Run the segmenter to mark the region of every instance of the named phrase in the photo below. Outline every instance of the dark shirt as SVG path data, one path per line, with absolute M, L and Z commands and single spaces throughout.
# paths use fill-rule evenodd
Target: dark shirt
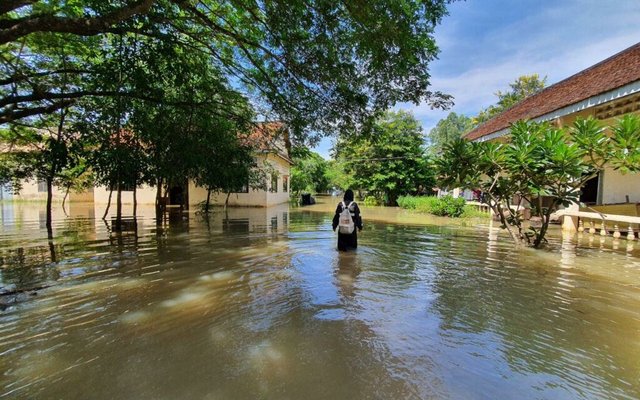
M 357 203 L 354 202 L 353 206 L 349 207 L 352 202 L 345 202 L 348 208 L 350 209 L 354 223 L 358 230 L 362 230 L 363 226 L 362 223 L 362 219 L 360 215 L 360 211 Z M 332 226 L 334 231 L 338 227 L 339 223 L 339 217 L 343 210 L 342 202 L 340 202 L 337 207 L 333 220 Z
M 338 250 L 345 251 L 351 249 L 355 249 L 358 247 L 357 232 L 363 228 L 362 221 L 357 203 L 355 203 L 350 207 L 349 207 L 354 224 L 359 229 L 355 229 L 351 234 L 345 234 L 338 231 L 338 239 L 337 244 Z M 333 221 L 333 231 L 339 226 L 339 217 L 343 210 L 342 202 L 337 206 Z M 346 202 L 348 208 L 351 202 Z

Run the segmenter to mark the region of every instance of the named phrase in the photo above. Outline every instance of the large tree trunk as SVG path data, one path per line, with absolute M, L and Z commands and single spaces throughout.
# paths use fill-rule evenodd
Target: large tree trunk
M 110 189 L 108 199 L 108 203 L 103 216 L 102 219 L 105 220 L 108 214 L 109 213 L 112 196 L 113 191 L 114 190 Z
M 53 238 L 52 229 L 52 180 L 51 176 L 46 178 L 47 192 L 46 215 L 46 226 L 49 240 Z

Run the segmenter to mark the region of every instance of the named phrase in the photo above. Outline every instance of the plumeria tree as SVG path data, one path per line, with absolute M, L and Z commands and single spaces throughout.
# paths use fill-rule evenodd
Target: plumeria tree
M 520 121 L 512 125 L 508 143 L 492 142 L 471 142 L 460 139 L 445 145 L 443 153 L 435 162 L 439 183 L 443 186 L 482 190 L 483 200 L 499 217 L 503 227 L 517 244 L 527 244 L 537 248 L 543 246 L 552 214 L 562 207 L 579 201 L 580 188 L 607 165 L 624 173 L 640 172 L 640 118 L 628 114 L 608 130 L 593 118 L 579 119 L 569 128 L 558 128 L 546 123 Z M 542 219 L 540 227 L 526 226 L 523 219 L 523 210 L 525 206 Z

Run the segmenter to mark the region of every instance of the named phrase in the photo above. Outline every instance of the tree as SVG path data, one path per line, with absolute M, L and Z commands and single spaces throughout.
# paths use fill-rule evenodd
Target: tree
M 37 118 L 10 125 L 0 140 L 18 152 L 13 159 L 13 173 L 25 179 L 36 179 L 45 183 L 47 190 L 46 225 L 49 237 L 52 238 L 52 195 L 53 185 L 69 178 L 71 169 L 77 170 L 77 164 L 82 160 L 82 139 L 69 128 L 78 115 L 75 111 L 66 104 L 51 113 L 42 114 Z M 50 37 L 33 37 L 23 41 L 19 51 L 36 68 L 41 70 L 54 69 L 60 72 L 51 78 L 49 84 L 55 85 L 59 94 L 71 92 L 81 83 L 78 75 L 68 74 L 86 55 L 87 46 L 80 38 L 64 38 L 54 36 Z M 13 62 L 4 60 L 16 74 L 19 74 L 24 60 L 17 56 Z M 35 86 L 24 76 L 19 82 L 29 85 L 36 91 L 46 91 L 43 87 Z M 12 95 L 16 95 L 22 91 L 15 81 L 10 87 Z M 0 93 L 5 93 L 5 82 L 0 80 Z M 14 179 L 15 189 L 20 190 L 19 183 Z M 10 109 L 12 105 L 2 104 Z M 22 165 L 15 164 L 18 159 Z
M 303 192 L 316 193 L 325 192 L 329 187 L 329 183 L 326 175 L 327 169 L 327 161 L 317 153 L 311 151 L 304 147 L 294 147 L 291 152 L 293 164 L 291 168 L 291 192 L 296 196 Z
M 348 135 L 340 138 L 334 149 L 338 161 L 345 162 L 345 170 L 353 177 L 356 187 L 368 190 L 383 196 L 387 205 L 397 205 L 397 198 L 401 195 L 427 190 L 433 185 L 433 178 L 425 152 L 421 126 L 419 122 L 409 112 L 399 111 L 384 113 L 373 125 L 371 131 L 365 133 Z
M 510 142 L 506 144 L 493 142 L 470 142 L 460 139 L 446 145 L 442 154 L 436 161 L 439 183 L 446 186 L 482 190 L 483 200 L 499 217 L 503 226 L 517 244 L 529 244 L 538 249 L 543 245 L 552 214 L 560 208 L 579 201 L 580 188 L 607 165 L 623 172 L 640 172 L 640 117 L 627 115 L 611 128 L 611 135 L 593 118 L 576 120 L 570 129 L 556 128 L 547 123 L 540 123 L 520 121 L 511 126 Z M 524 206 L 532 208 L 532 214 L 541 217 L 541 226 L 537 228 L 530 226 L 527 231 L 522 216 Z
M 506 92 L 499 91 L 494 94 L 499 98 L 497 104 L 490 106 L 486 109 L 481 111 L 473 120 L 474 125 L 478 125 L 490 119 L 518 103 L 524 99 L 542 90 L 546 85 L 546 76 L 541 79 L 537 73 L 530 75 L 523 75 L 517 78 L 514 82 L 509 84 L 511 90 Z
M 246 133 L 249 127 L 243 125 L 239 126 L 228 120 L 209 120 L 215 123 L 199 131 L 195 136 L 197 140 L 195 162 L 191 175 L 197 184 L 207 189 L 207 198 L 203 208 L 205 213 L 209 213 L 211 193 L 226 193 L 225 208 L 227 207 L 231 193 L 251 190 L 266 189 L 266 181 L 269 170 L 266 165 L 261 166 L 257 164 L 255 156 L 257 149 L 249 139 L 250 135 Z
M 440 153 L 444 145 L 454 140 L 461 138 L 462 136 L 473 128 L 473 120 L 470 118 L 462 114 L 457 114 L 454 112 L 450 112 L 447 117 L 438 121 L 436 127 L 431 130 L 428 135 L 431 151 L 436 154 Z
M 37 38 L 79 38 L 92 45 L 79 49 L 80 54 L 88 49 L 100 49 L 106 36 L 116 34 L 155 39 L 173 43 L 185 52 L 200 52 L 246 95 L 251 95 L 267 106 L 266 112 L 287 123 L 295 135 L 308 137 L 310 132 L 330 132 L 365 123 L 375 112 L 386 109 L 397 102 L 426 102 L 441 108 L 451 106 L 451 96 L 429 89 L 430 78 L 428 66 L 438 52 L 433 36 L 435 27 L 446 13 L 447 0 L 420 1 L 400 0 L 391 4 L 383 0 L 376 0 L 365 3 L 288 0 L 261 2 L 237 1 L 222 3 L 212 0 L 147 0 L 120 2 L 107 2 L 99 0 L 58 1 L 50 0 L 8 0 L 0 8 L 0 48 L 6 56 L 0 59 L 0 124 L 58 111 L 85 97 L 129 97 L 164 103 L 170 101 L 159 93 L 153 95 L 135 90 L 112 91 L 81 85 L 67 91 L 60 91 L 54 81 L 62 75 L 85 78 L 96 73 L 93 64 L 84 62 L 61 68 L 56 66 L 42 67 L 38 60 L 40 51 L 32 45 Z
M 334 160 L 328 160 L 325 175 L 329 188 L 334 188 L 339 189 L 346 190 L 354 186 L 354 182 L 353 177 L 346 172 L 345 167 L 345 163 Z
M 150 0 L 107 2 L 100 0 L 5 0 L 0 8 L 0 124 L 12 127 L 58 128 L 58 134 L 34 136 L 40 156 L 52 156 L 46 176 L 49 182 L 72 162 L 66 138 L 82 143 L 85 137 L 74 138 L 71 132 L 85 135 L 93 124 L 103 136 L 97 142 L 105 152 L 112 149 L 122 162 L 124 148 L 109 148 L 110 138 L 130 129 L 144 151 L 146 167 L 136 167 L 135 180 L 156 185 L 158 201 L 164 185 L 186 178 L 193 165 L 192 137 L 197 130 L 183 129 L 192 126 L 194 116 L 210 115 L 243 123 L 254 114 L 250 104 L 261 106 L 260 113 L 285 122 L 299 142 L 312 141 L 319 135 L 355 130 L 367 125 L 377 113 L 398 102 L 428 102 L 432 107 L 446 108 L 452 104 L 450 96 L 430 89 L 428 66 L 438 53 L 432 33 L 446 12 L 447 0 L 399 0 L 393 4 L 380 0 L 359 4 L 318 0 L 280 0 L 265 2 L 196 0 Z M 30 157 L 2 157 L 1 172 L 8 176 L 9 169 L 28 175 L 30 167 L 17 165 Z M 68 121 L 79 110 L 83 117 L 80 121 Z M 103 176 L 113 181 L 112 171 L 103 170 Z M 113 167 L 122 173 L 124 166 L 117 162 Z M 116 187 L 123 185 L 116 172 Z

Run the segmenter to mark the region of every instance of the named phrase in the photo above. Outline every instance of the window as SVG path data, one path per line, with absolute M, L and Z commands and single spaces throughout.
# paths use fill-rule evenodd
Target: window
M 283 176 L 283 192 L 288 192 L 288 181 L 289 177 L 287 176 Z
M 278 174 L 276 173 L 272 173 L 271 178 L 271 180 L 270 191 L 276 193 L 278 192 Z
M 121 184 L 121 191 L 134 191 L 135 187 L 136 186 L 131 183 L 127 183 L 125 182 Z M 110 186 L 110 190 L 115 191 L 118 189 L 116 184 L 114 184 Z
M 233 192 L 235 193 L 248 193 L 249 191 L 249 186 L 248 182 L 244 184 L 237 190 Z
M 44 180 L 38 179 L 37 183 L 38 185 L 38 192 L 47 192 L 47 182 Z

